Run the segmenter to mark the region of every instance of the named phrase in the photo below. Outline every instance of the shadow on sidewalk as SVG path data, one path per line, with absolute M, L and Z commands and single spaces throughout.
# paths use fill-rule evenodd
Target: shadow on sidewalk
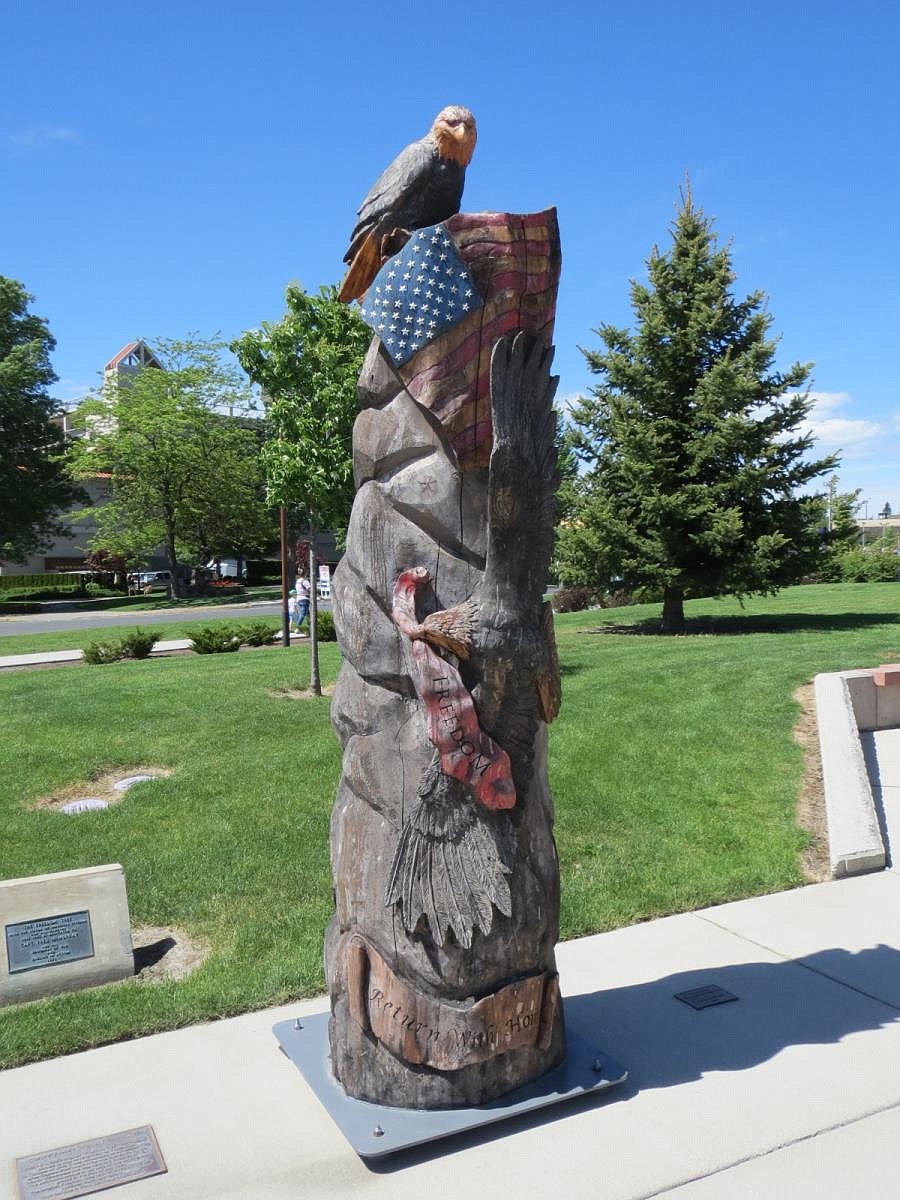
M 751 962 L 677 973 L 650 982 L 569 997 L 565 1005 L 568 1024 L 630 1067 L 629 1081 L 615 1093 L 619 1099 L 648 1088 L 670 1087 L 697 1080 L 709 1072 L 745 1070 L 770 1059 L 790 1046 L 834 1044 L 853 1033 L 884 1027 L 900 1020 L 900 1008 L 876 994 L 900 996 L 900 951 L 884 944 L 855 952 L 833 947 L 804 957 L 802 961 Z M 737 997 L 736 1001 L 697 1011 L 675 998 L 675 994 L 714 984 Z
M 385 1174 L 566 1118 L 577 1111 L 632 1100 L 639 1092 L 694 1082 L 709 1073 L 746 1070 L 768 1060 L 791 1046 L 836 1044 L 850 1034 L 881 1028 L 900 1020 L 900 1009 L 840 980 L 885 980 L 895 996 L 900 996 L 900 951 L 885 944 L 854 953 L 835 947 L 797 961 L 753 962 L 680 972 L 635 985 L 566 997 L 565 1002 L 566 1026 L 629 1069 L 629 1079 L 609 1092 L 574 1100 L 378 1160 L 362 1160 L 373 1174 Z M 738 1000 L 697 1011 L 675 998 L 675 994 L 715 985 L 735 995 Z

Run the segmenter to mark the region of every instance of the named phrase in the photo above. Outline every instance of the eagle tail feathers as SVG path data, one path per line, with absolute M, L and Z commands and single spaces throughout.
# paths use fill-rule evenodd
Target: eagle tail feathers
M 346 303 L 363 298 L 381 266 L 381 257 L 380 248 L 374 236 L 370 232 L 363 240 L 353 256 L 347 273 L 342 283 L 338 297 L 341 302 Z

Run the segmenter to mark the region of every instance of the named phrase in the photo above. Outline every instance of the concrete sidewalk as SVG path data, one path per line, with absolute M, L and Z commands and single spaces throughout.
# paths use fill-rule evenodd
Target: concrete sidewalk
M 0 656 L 0 670 L 36 666 L 81 662 L 84 654 L 79 650 L 59 650 L 25 654 Z M 151 657 L 176 651 L 189 650 L 192 644 L 191 639 L 172 639 L 157 641 L 151 652 Z M 308 639 L 308 635 L 291 632 L 290 636 L 292 641 Z
M 292 1063 L 280 1053 L 270 1028 L 276 1021 L 324 1010 L 328 1002 L 320 999 L 124 1043 L 0 1073 L 0 1195 L 14 1197 L 14 1158 L 149 1123 L 156 1133 L 169 1173 L 129 1185 L 122 1197 L 257 1200 L 362 1195 L 393 1200 L 462 1195 L 597 1197 L 625 1200 L 664 1195 L 683 1200 L 855 1197 L 878 1193 L 900 1170 L 900 876 L 890 870 L 672 917 L 563 944 L 558 949 L 568 1026 L 628 1067 L 631 1077 L 614 1091 L 366 1165 L 351 1149 Z M 712 983 L 735 994 L 737 1001 L 695 1012 L 673 994 Z
M 0 656 L 0 670 L 20 667 L 59 664 L 82 661 L 83 655 L 81 649 L 75 650 L 61 650 L 12 655 Z M 151 655 L 158 655 L 173 651 L 189 649 L 191 645 L 190 639 L 173 639 L 166 641 L 159 641 L 154 645 Z

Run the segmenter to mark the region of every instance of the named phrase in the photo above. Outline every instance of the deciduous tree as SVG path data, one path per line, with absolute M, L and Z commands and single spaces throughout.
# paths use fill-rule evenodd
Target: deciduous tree
M 79 443 L 73 469 L 79 477 L 109 475 L 110 500 L 91 509 L 98 526 L 92 544 L 123 555 L 129 562 L 140 561 L 162 542 L 176 595 L 181 590 L 177 567 L 179 553 L 194 559 L 233 548 L 247 551 L 270 541 L 275 527 L 265 505 L 260 455 L 261 431 L 238 416 L 251 404 L 249 387 L 236 367 L 223 361 L 220 342 L 189 339 L 159 342 L 154 348 L 165 369 L 147 366 L 125 381 L 109 381 L 100 395 L 90 398 L 78 410 L 86 435 Z
M 322 287 L 315 296 L 292 284 L 286 291 L 286 314 L 277 322 L 246 333 L 232 346 L 246 373 L 264 390 L 270 434 L 263 451 L 269 503 L 287 507 L 298 505 L 308 514 L 310 553 L 311 690 L 321 693 L 316 632 L 316 587 L 315 533 L 328 527 L 340 534 L 347 524 L 353 497 L 352 430 L 357 409 L 356 388 L 358 374 L 372 333 L 354 310 L 338 301 L 335 287 Z
M 664 254 L 654 247 L 648 262 L 649 283 L 631 282 L 634 331 L 603 323 L 597 331 L 605 348 L 584 351 L 590 367 L 602 380 L 572 411 L 572 445 L 587 469 L 579 483 L 578 505 L 561 528 L 556 561 L 563 580 L 580 583 L 617 583 L 663 596 L 663 627 L 675 632 L 684 626 L 684 596 L 770 593 L 813 569 L 820 543 L 799 490 L 836 464 L 836 458 L 808 459 L 813 437 L 801 430 L 811 402 L 805 389 L 811 365 L 795 364 L 782 373 L 773 367 L 777 341 L 768 336 L 771 321 L 762 291 L 737 300 L 729 249 L 718 247 L 711 220 L 694 203 L 688 186 L 673 224 L 671 248 Z

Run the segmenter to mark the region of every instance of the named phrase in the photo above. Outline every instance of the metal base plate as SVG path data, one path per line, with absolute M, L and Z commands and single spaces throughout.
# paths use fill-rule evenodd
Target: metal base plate
M 333 1075 L 330 1064 L 328 1031 L 329 1013 L 304 1016 L 299 1022 L 281 1021 L 272 1028 L 276 1038 L 359 1156 L 366 1158 L 379 1158 L 409 1148 L 501 1121 L 588 1094 L 602 1092 L 626 1080 L 627 1071 L 610 1057 L 571 1033 L 567 1033 L 567 1056 L 561 1065 L 538 1079 L 484 1106 L 446 1110 L 428 1111 L 389 1107 L 348 1097 Z

